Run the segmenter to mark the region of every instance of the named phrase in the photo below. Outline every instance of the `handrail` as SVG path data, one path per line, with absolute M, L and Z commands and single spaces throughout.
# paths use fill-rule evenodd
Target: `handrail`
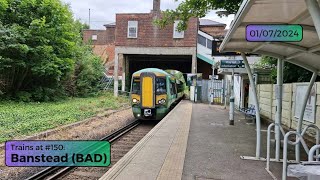
M 287 174 L 287 154 L 288 144 L 293 145 L 295 145 L 299 143 L 300 141 L 304 148 L 304 149 L 307 154 L 309 153 L 309 151 L 308 147 L 303 138 L 301 134 L 300 134 L 295 131 L 290 131 L 284 136 L 284 140 L 283 155 L 283 165 L 282 180 L 286 180 Z M 295 134 L 297 138 L 295 142 L 293 141 L 288 140 L 289 136 Z
M 289 132 L 285 134 L 284 130 L 280 124 L 272 123 L 268 126 L 267 137 L 267 158 L 266 170 L 270 172 L 270 149 L 271 129 L 274 127 L 278 126 L 281 132 L 284 137 L 283 159 L 283 172 L 282 176 L 283 180 L 285 180 L 287 175 L 287 153 L 288 144 L 293 145 L 295 145 L 301 142 L 303 146 L 305 151 L 308 155 L 309 159 L 309 161 L 313 161 L 314 157 L 318 162 L 320 158 L 319 152 L 320 148 L 320 130 L 316 125 L 312 124 L 307 125 L 303 130 L 301 134 L 300 134 L 295 131 L 289 131 Z M 310 150 L 309 150 L 307 145 L 303 138 L 309 128 L 314 128 L 316 131 L 316 145 Z M 290 135 L 292 135 L 294 134 L 299 138 L 295 140 L 297 141 L 291 141 L 288 139 Z M 316 152 L 316 156 L 314 156 L 315 151 Z
M 267 137 L 267 162 L 266 168 L 269 172 L 270 170 L 270 146 L 271 132 L 271 128 L 277 126 L 278 126 L 283 136 L 285 135 L 285 133 L 282 127 L 281 126 L 281 125 L 274 123 L 272 123 L 268 126 Z
M 317 126 L 313 124 L 310 124 L 306 126 L 302 132 L 301 135 L 304 136 L 304 135 L 310 127 L 311 128 L 312 128 L 316 130 L 316 138 L 315 138 L 316 140 L 315 145 L 319 145 L 320 143 L 320 130 Z M 319 161 L 319 156 L 318 158 L 319 154 L 319 149 L 316 149 L 316 161 Z
M 314 155 L 315 151 L 319 151 L 320 147 L 319 143 L 318 145 L 313 146 L 309 151 L 308 155 L 308 159 L 309 163 L 311 161 L 313 161 L 314 157 Z M 316 154 L 316 160 L 318 161 L 320 157 L 319 154 Z

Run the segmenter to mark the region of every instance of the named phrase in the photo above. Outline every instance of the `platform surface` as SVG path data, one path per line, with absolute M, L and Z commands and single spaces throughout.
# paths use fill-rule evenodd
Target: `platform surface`
M 185 155 L 187 145 L 189 128 L 191 119 L 192 107 L 192 103 L 188 101 L 181 101 L 162 121 L 158 123 L 156 127 L 152 130 L 131 150 L 110 169 L 101 179 L 129 180 L 136 179 L 140 180 L 161 179 L 165 180 L 170 179 L 181 179 L 183 170 Z
M 219 106 L 211 106 L 204 104 L 194 104 L 193 108 L 191 125 L 189 135 L 187 150 L 184 167 L 183 175 L 182 179 L 189 180 L 207 180 L 226 179 L 231 180 L 266 179 L 272 179 L 265 169 L 265 162 L 257 161 L 241 160 L 239 156 L 254 156 L 255 154 L 256 133 L 254 125 L 248 125 L 247 120 L 243 119 L 241 114 L 237 113 L 235 115 L 235 125 L 230 127 L 229 122 L 228 111 Z M 282 163 L 277 165 L 281 168 Z M 261 154 L 265 157 L 265 153 Z
M 256 134 L 255 125 L 248 125 L 242 113 L 235 113 L 235 125 L 230 127 L 228 119 L 229 111 L 220 106 L 214 106 L 206 104 L 194 104 L 188 101 L 181 101 L 181 103 L 173 110 L 127 154 L 104 175 L 101 179 L 112 179 L 123 180 L 132 179 L 145 180 L 161 179 L 206 180 L 215 180 L 219 179 L 234 180 L 274 179 L 265 171 L 266 163 L 262 161 L 241 160 L 239 156 L 254 156 L 255 152 Z M 281 179 L 282 167 L 282 163 L 275 163 L 271 162 L 271 170 L 278 179 Z M 266 157 L 266 126 L 262 126 L 262 148 L 261 156 Z

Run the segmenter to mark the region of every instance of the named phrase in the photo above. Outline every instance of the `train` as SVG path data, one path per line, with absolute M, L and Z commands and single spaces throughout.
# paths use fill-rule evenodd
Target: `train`
M 184 77 L 182 73 L 176 70 L 163 70 L 156 68 L 146 68 L 138 71 L 132 74 L 131 85 L 131 102 L 132 110 L 133 114 L 136 119 L 145 120 L 161 120 L 177 103 L 180 100 L 185 96 L 186 84 Z

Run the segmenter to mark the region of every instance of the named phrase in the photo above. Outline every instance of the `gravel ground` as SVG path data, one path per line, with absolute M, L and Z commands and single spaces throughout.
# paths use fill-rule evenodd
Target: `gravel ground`
M 48 137 L 40 139 L 38 140 L 95 140 L 100 138 L 124 126 L 129 123 L 134 121 L 134 118 L 131 109 L 127 109 L 115 113 L 109 116 L 103 114 L 110 114 L 113 110 L 109 110 L 110 112 L 103 112 L 95 117 L 92 121 L 69 129 L 61 130 L 54 134 L 48 136 Z M 35 173 L 44 168 L 32 167 L 6 167 L 4 157 L 5 152 L 2 150 L 0 153 L 1 154 L 0 159 L 0 179 L 21 179 L 22 177 L 26 177 Z
M 63 176 L 57 180 L 86 180 L 88 179 L 97 180 L 103 176 L 108 170 L 128 152 L 157 124 L 156 120 L 151 122 L 144 122 L 137 127 L 120 138 L 111 144 L 111 165 L 107 167 L 80 167 L 76 168 L 70 173 L 65 176 Z

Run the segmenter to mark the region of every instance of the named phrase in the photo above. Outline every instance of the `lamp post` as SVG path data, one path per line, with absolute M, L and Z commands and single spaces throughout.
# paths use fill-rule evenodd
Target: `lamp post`
M 230 102 L 229 117 L 229 125 L 234 125 L 234 99 L 235 101 L 234 92 L 234 69 L 232 68 L 231 86 L 229 87 L 231 87 Z

